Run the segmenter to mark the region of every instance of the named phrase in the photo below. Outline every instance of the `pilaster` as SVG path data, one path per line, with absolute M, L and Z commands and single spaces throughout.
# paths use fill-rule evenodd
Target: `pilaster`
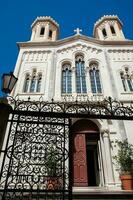
M 104 145 L 105 155 L 107 170 L 107 178 L 106 183 L 108 187 L 113 187 L 115 185 L 114 180 L 114 176 L 112 163 L 111 152 L 110 148 L 111 148 L 110 146 L 109 133 L 108 129 L 104 129 L 103 131 L 102 129 L 102 136 Z

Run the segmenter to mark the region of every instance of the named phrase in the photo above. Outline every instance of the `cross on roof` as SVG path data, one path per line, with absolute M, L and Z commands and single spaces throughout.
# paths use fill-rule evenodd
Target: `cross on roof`
M 73 31 L 76 32 L 76 35 L 80 35 L 80 32 L 82 32 L 82 29 L 77 28 Z

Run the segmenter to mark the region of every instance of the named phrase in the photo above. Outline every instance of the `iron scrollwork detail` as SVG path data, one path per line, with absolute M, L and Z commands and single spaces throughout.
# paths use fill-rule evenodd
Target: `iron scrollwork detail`
M 0 178 L 0 200 L 6 200 L 10 199 L 14 200 L 19 199 L 42 199 L 42 195 L 44 199 L 65 199 L 65 196 L 69 193 L 68 189 L 69 185 L 69 168 L 68 170 L 69 156 L 68 152 L 69 144 L 69 119 L 65 118 L 52 117 L 46 116 L 40 116 L 36 105 L 31 103 L 22 104 L 22 102 L 16 101 L 14 105 L 15 105 L 10 115 L 7 126 L 7 134 L 4 153 L 1 153 L 1 161 L 3 160 L 1 167 Z M 36 112 L 36 116 L 32 115 L 31 111 Z M 50 168 L 54 168 L 54 172 L 53 174 Z M 53 163 L 50 167 L 50 158 Z
M 133 102 L 128 103 L 124 103 L 115 99 L 110 98 L 112 97 L 108 97 L 100 101 L 92 101 L 88 99 L 86 102 L 81 102 L 75 101 L 69 102 L 64 99 L 64 101 L 62 102 L 55 102 L 52 98 L 51 102 L 45 102 L 40 99 L 40 101 L 30 101 L 30 98 L 28 101 L 18 100 L 14 100 L 13 98 L 9 98 L 9 101 L 15 111 L 17 111 L 21 110 L 26 112 L 27 111 L 43 113 L 47 114 L 47 113 L 52 115 L 64 117 L 77 117 L 82 116 L 96 118 L 113 119 L 117 119 L 132 120 L 133 118 Z

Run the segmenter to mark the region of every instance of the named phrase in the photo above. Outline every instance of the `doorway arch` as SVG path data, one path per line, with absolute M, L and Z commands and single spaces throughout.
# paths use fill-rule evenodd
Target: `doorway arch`
M 100 181 L 99 168 L 99 158 L 98 160 L 99 155 L 99 151 L 98 147 L 100 139 L 100 132 L 98 126 L 93 121 L 86 119 L 81 119 L 77 121 L 72 125 L 73 141 L 73 186 L 85 187 L 92 186 L 99 186 Z

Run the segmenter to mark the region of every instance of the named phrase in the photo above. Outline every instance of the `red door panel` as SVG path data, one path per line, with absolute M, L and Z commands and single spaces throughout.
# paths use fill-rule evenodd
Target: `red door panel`
M 88 186 L 87 169 L 86 147 L 86 143 L 85 134 L 75 134 L 74 141 L 74 145 L 73 162 L 73 166 L 74 182 L 74 186 Z

